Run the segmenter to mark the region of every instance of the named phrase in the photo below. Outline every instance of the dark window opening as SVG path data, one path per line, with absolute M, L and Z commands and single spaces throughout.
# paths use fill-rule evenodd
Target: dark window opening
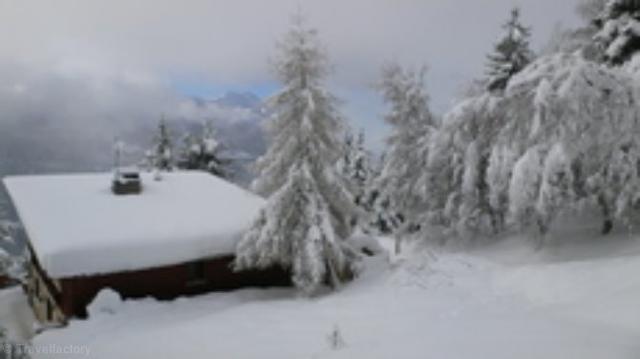
M 200 262 L 192 262 L 187 265 L 187 285 L 200 285 L 206 283 L 205 268 L 204 262 L 198 261 Z
M 50 300 L 47 300 L 46 303 L 46 309 L 47 313 L 46 313 L 48 322 L 49 321 L 53 321 L 53 306 Z

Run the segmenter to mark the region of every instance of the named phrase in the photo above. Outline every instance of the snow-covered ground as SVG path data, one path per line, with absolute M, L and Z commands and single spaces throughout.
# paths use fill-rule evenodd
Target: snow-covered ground
M 540 251 L 518 238 L 512 238 L 482 249 L 463 252 L 427 249 L 405 248 L 410 255 L 391 261 L 385 256 L 367 259 L 362 277 L 337 292 L 312 299 L 297 297 L 293 291 L 285 289 L 245 290 L 229 293 L 218 293 L 170 302 L 158 302 L 151 300 L 126 301 L 114 311 L 97 314 L 87 321 L 74 321 L 66 328 L 47 331 L 34 339 L 35 345 L 76 345 L 89 347 L 92 358 L 472 358 L 582 358 L 638 358 L 640 351 L 640 241 L 634 236 L 623 232 L 601 239 L 590 229 L 581 240 L 565 241 L 561 235 Z
M 33 336 L 34 322 L 34 318 L 31 310 L 28 305 L 26 297 L 21 287 L 16 286 L 9 288 L 0 290 L 0 326 L 6 329 L 8 337 L 15 341 L 22 342 L 27 340 Z

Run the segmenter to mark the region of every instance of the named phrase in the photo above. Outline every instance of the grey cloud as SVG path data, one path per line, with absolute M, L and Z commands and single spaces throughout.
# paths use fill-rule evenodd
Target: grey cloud
M 71 0 L 45 2 L 8 0 L 0 3 L 0 58 L 29 62 L 37 65 L 81 70 L 136 71 L 144 70 L 164 76 L 173 73 L 194 72 L 213 81 L 254 82 L 270 78 L 266 62 L 272 52 L 274 43 L 287 26 L 289 17 L 299 4 L 313 25 L 319 28 L 336 66 L 338 76 L 346 81 L 362 82 L 376 72 L 380 62 L 394 59 L 411 63 L 429 63 L 435 71 L 458 71 L 466 74 L 477 73 L 511 6 L 521 5 L 526 21 L 534 26 L 537 42 L 543 41 L 557 21 L 575 22 L 574 8 L 577 0 L 562 1 L 552 0 L 459 0 L 349 0 L 304 1 L 292 0 L 241 0 L 231 1 L 209 0 L 169 1 L 164 0 L 110 1 L 106 2 Z
M 346 100 L 345 111 L 358 126 L 374 127 L 376 140 L 382 138 L 383 125 L 378 124 L 382 106 L 379 99 L 369 88 L 383 62 L 394 60 L 411 65 L 429 64 L 429 88 L 436 110 L 444 111 L 459 88 L 467 81 L 482 74 L 485 57 L 497 36 L 511 6 L 518 5 L 523 8 L 524 21 L 534 27 L 534 44 L 539 48 L 557 22 L 575 23 L 574 7 L 578 0 L 421 0 L 268 0 L 196 0 L 180 1 L 158 0 L 119 0 L 107 1 L 61 0 L 57 1 L 3 0 L 0 6 L 0 121 L 22 120 L 43 116 L 48 118 L 50 127 L 68 123 L 70 136 L 97 138 L 110 132 L 112 122 L 127 123 L 155 117 L 159 112 L 196 111 L 176 97 L 168 85 L 172 79 L 186 75 L 214 83 L 252 84 L 272 81 L 267 59 L 273 55 L 274 43 L 289 25 L 289 18 L 299 5 L 307 15 L 310 23 L 319 29 L 335 66 L 330 85 Z
M 122 77 L 100 78 L 85 76 L 71 77 L 36 71 L 20 66 L 0 66 L 0 78 L 5 79 L 0 86 L 0 174 L 15 173 L 102 169 L 110 167 L 112 160 L 112 144 L 116 138 L 129 142 L 138 153 L 138 159 L 144 147 L 148 145 L 158 120 L 163 114 L 175 129 L 176 142 L 182 132 L 197 129 L 198 123 L 206 119 L 214 119 L 233 147 L 244 147 L 248 142 L 252 154 L 260 150 L 261 140 L 258 125 L 259 117 L 254 110 L 213 101 L 200 103 L 192 99 L 182 97 L 162 82 L 148 79 L 144 81 Z M 243 132 L 235 136 L 233 129 L 244 128 Z

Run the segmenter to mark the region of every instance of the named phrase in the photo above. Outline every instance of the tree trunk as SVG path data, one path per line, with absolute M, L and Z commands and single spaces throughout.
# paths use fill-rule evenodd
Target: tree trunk
M 395 238 L 395 254 L 398 255 L 401 253 L 401 237 L 398 235 L 396 235 Z
M 609 234 L 613 228 L 613 221 L 610 219 L 605 219 L 603 223 L 602 234 L 605 235 Z
M 598 199 L 598 203 L 601 208 L 603 215 L 604 218 L 602 230 L 601 234 L 605 235 L 609 234 L 613 228 L 613 220 L 611 217 L 611 211 L 606 201 L 602 195 Z

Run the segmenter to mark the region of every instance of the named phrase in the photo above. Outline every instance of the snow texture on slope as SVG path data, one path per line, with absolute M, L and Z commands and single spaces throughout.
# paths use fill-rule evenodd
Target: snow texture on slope
M 35 345 L 64 344 L 89 345 L 92 358 L 260 358 L 380 358 L 525 359 L 529 358 L 636 359 L 638 352 L 640 277 L 631 274 L 640 271 L 639 244 L 622 232 L 604 243 L 572 233 L 572 245 L 565 240 L 537 252 L 517 238 L 501 242 L 497 246 L 466 254 L 440 250 L 414 249 L 393 263 L 380 256 L 368 260 L 363 274 L 358 280 L 334 294 L 312 299 L 296 297 L 291 289 L 250 290 L 215 294 L 163 303 L 152 300 L 125 301 L 117 313 L 70 323 L 68 328 L 48 331 L 34 339 Z M 580 261 L 571 255 L 579 252 L 586 255 Z

